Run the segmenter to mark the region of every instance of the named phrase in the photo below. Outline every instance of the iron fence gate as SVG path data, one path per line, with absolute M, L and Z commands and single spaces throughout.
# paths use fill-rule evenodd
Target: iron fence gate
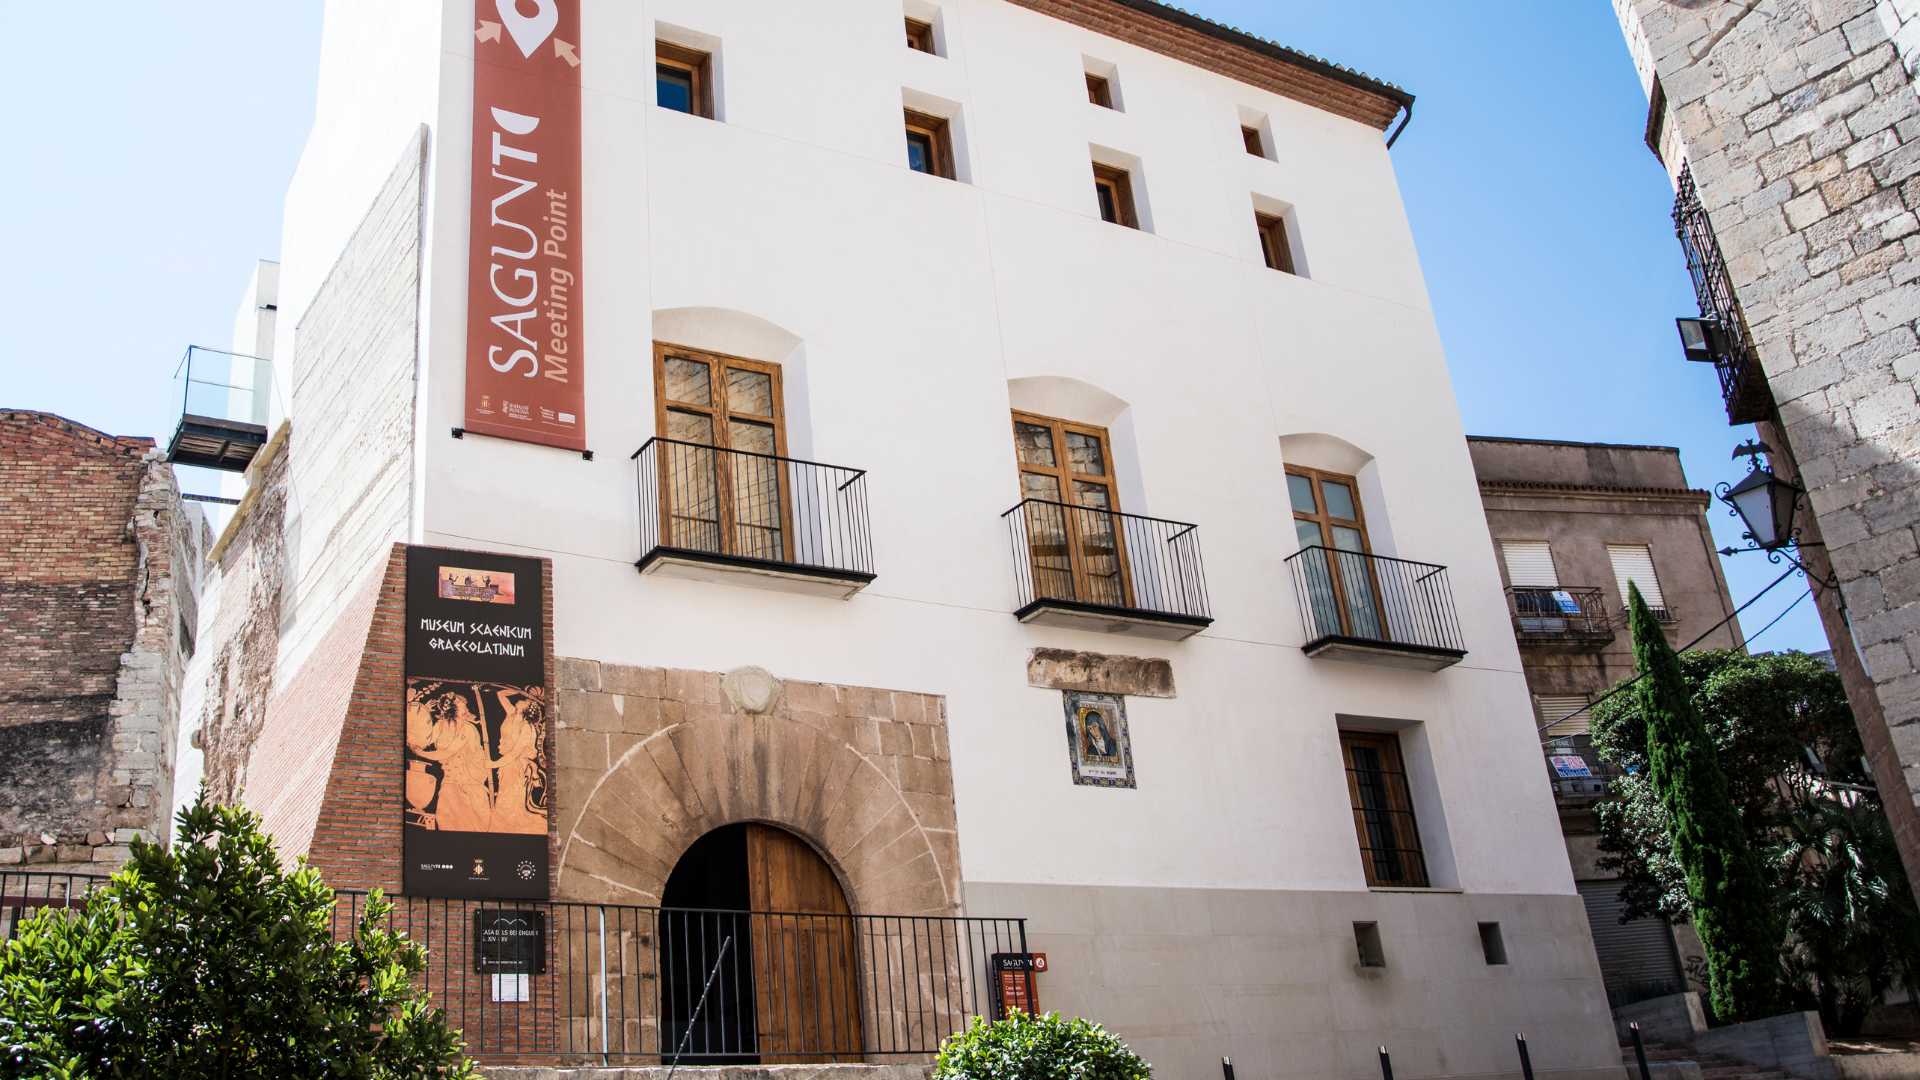
M 420 982 L 466 1040 L 469 1055 L 494 1063 L 662 1062 L 674 1058 L 703 1064 L 853 1061 L 931 1055 L 947 1035 L 999 1010 L 1001 986 L 993 957 L 1028 952 L 1024 918 L 698 910 L 561 901 L 499 901 L 394 896 L 386 925 L 424 946 L 429 958 Z M 42 907 L 78 907 L 104 877 L 13 872 L 0 874 L 0 936 L 11 936 L 21 919 Z M 332 924 L 337 939 L 351 933 L 367 912 L 368 893 L 339 889 Z

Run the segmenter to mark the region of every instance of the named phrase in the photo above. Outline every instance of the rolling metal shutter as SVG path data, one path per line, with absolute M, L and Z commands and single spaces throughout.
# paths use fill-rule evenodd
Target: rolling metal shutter
M 1507 571 L 1509 584 L 1514 587 L 1534 587 L 1557 588 L 1559 584 L 1548 542 L 1501 540 L 1500 546 Z
M 1615 1008 L 1637 1001 L 1685 990 L 1685 979 L 1667 922 L 1653 917 L 1620 923 L 1622 884 L 1617 881 L 1583 881 L 1575 884 L 1584 902 L 1610 1004 Z
M 1534 695 L 1538 726 L 1544 737 L 1557 738 L 1588 734 L 1590 710 L 1568 721 L 1562 721 L 1568 715 L 1587 706 L 1589 699 L 1586 695 Z
M 1649 548 L 1645 545 L 1611 545 L 1606 546 L 1622 601 L 1626 600 L 1629 581 L 1637 586 L 1647 604 L 1654 609 L 1662 609 L 1666 607 Z

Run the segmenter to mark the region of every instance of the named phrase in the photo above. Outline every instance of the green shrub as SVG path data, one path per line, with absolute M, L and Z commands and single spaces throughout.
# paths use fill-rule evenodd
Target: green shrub
M 0 950 L 0 1077 L 109 1078 L 136 1077 L 310 1078 L 388 1080 L 471 1076 L 459 1036 L 413 981 L 426 963 L 421 947 L 383 928 L 391 903 L 374 894 L 353 932 L 336 940 L 333 930 L 334 895 L 309 866 L 285 872 L 254 814 L 200 803 L 182 812 L 174 848 L 135 843 L 130 863 L 78 910 L 41 909 Z
M 992 1022 L 976 1016 L 965 1031 L 956 1033 L 944 1041 L 935 1061 L 935 1080 L 1151 1080 L 1151 1067 L 1102 1026 L 1082 1018 L 1067 1020 L 1053 1012 L 1037 1017 L 1015 1010 L 1004 1020 Z

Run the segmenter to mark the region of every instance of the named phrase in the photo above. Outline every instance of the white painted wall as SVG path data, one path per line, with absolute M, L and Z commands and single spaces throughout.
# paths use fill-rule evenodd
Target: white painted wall
M 722 669 L 758 663 L 780 675 L 946 694 L 950 714 L 963 863 L 969 881 L 1349 890 L 1365 888 L 1336 741 L 1336 713 L 1419 724 L 1430 753 L 1427 831 L 1451 882 L 1477 892 L 1573 892 L 1443 356 L 1393 172 L 1380 132 L 995 0 L 953 0 L 939 8 L 946 57 L 908 51 L 896 0 L 841 0 L 828 18 L 819 7 L 770 0 L 584 0 L 587 426 L 594 456 L 448 433 L 461 423 L 473 0 L 444 0 L 444 24 L 382 5 L 381 35 L 401 53 L 349 48 L 365 35 L 359 2 L 330 15 L 316 147 L 310 149 L 289 204 L 286 308 L 310 293 L 316 269 L 294 268 L 292 248 L 312 257 L 361 211 L 401 140 L 391 128 L 426 116 L 433 125 L 425 363 L 416 466 L 416 539 L 554 556 L 558 653 L 632 663 Z M 789 379 L 788 410 L 804 417 L 815 460 L 868 468 L 878 581 L 850 602 L 643 577 L 629 457 L 653 433 L 652 312 L 701 307 L 742 313 L 738 323 L 676 315 L 677 331 L 798 344 L 805 377 Z M 1007 415 L 1010 380 L 1062 377 L 1090 384 L 1121 402 L 1137 469 L 1125 510 L 1198 522 L 1217 622 L 1180 645 L 1020 625 L 1011 616 L 1014 571 L 1000 514 L 1018 499 Z M 1308 660 L 1284 559 L 1294 552 L 1280 440 L 1308 432 L 1339 437 L 1373 457 L 1369 512 L 1400 556 L 1449 565 L 1470 655 L 1440 675 Z M 1039 645 L 1170 657 L 1180 696 L 1129 701 L 1139 790 L 1073 787 L 1058 694 L 1027 687 L 1026 650 Z M 655 20 L 719 39 L 722 123 L 662 111 L 651 103 Z M 899 128 L 903 92 L 958 108 L 968 184 L 908 172 Z M 1138 157 L 1153 234 L 1097 220 L 1089 175 L 1090 146 Z M 1292 206 L 1311 281 L 1266 271 L 1251 213 L 1256 196 Z M 1113 64 L 1126 112 L 1089 105 L 1081 73 L 1086 57 Z M 1244 153 L 1243 110 L 1265 115 L 1275 139 L 1275 161 Z M 423 40 L 438 32 L 445 60 L 427 57 Z

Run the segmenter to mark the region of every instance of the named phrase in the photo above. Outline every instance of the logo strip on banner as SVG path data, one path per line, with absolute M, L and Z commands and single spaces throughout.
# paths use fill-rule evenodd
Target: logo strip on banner
M 553 770 L 547 751 L 550 716 L 545 642 L 543 564 L 537 559 L 411 546 L 407 551 L 405 604 L 403 889 L 406 895 L 544 900 L 549 894 L 548 840 Z
M 475 34 L 465 431 L 585 452 L 580 236 L 581 109 L 578 0 L 479 0 L 481 18 Z

